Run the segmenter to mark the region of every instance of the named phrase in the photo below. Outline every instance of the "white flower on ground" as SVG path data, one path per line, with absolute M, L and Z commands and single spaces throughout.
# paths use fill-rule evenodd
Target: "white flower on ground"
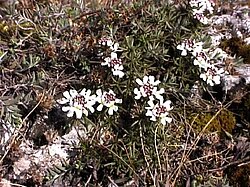
M 123 66 L 121 65 L 119 66 L 115 66 L 115 67 L 111 69 L 114 76 L 119 76 L 117 77 L 121 78 L 125 75 L 123 71 L 121 70 L 123 70 Z
M 75 90 L 71 89 L 70 91 L 65 91 L 63 94 L 64 97 L 66 97 L 58 100 L 56 101 L 60 104 L 64 104 L 69 103 L 69 105 L 72 105 L 73 101 L 73 97 L 74 99 L 78 94 L 79 93 Z
M 119 50 L 119 43 L 114 43 L 114 44 L 110 46 L 110 49 L 113 51 L 111 52 L 115 52 Z
M 172 118 L 167 115 L 169 115 L 169 111 L 173 109 L 174 108 L 170 106 L 172 101 L 168 100 L 164 102 L 162 101 L 164 100 L 160 100 L 155 104 L 153 100 L 149 100 L 148 103 L 149 106 L 144 108 L 148 110 L 147 111 L 146 116 L 149 116 L 151 121 L 157 121 L 159 119 L 162 124 L 165 125 L 166 125 L 166 122 L 171 123 L 172 119 Z
M 223 68 L 219 69 L 213 65 L 210 65 L 210 67 L 205 72 L 200 74 L 200 78 L 201 78 L 209 84 L 210 86 L 214 86 L 216 83 L 216 85 L 222 83 L 220 82 L 221 78 L 222 74 L 223 76 L 224 70 Z
M 194 44 L 192 40 L 184 40 L 184 42 L 178 45 L 177 48 L 178 49 L 182 51 L 181 54 L 181 56 L 186 56 L 187 55 L 187 51 L 191 51 L 193 48 L 193 44 Z
M 94 111 L 93 105 L 95 104 L 95 95 L 91 95 L 91 91 L 84 88 L 79 94 L 76 90 L 65 91 L 62 96 L 66 97 L 56 101 L 60 104 L 68 104 L 68 106 L 63 106 L 62 109 L 65 112 L 67 112 L 67 116 L 69 117 L 73 117 L 74 113 L 76 114 L 76 118 L 79 119 L 82 117 L 82 114 L 88 116 L 88 109 L 92 114 Z
M 207 17 L 205 16 L 203 15 L 205 14 L 201 14 L 197 13 L 193 16 L 202 23 L 206 25 L 206 23 L 207 25 L 209 21 Z
M 116 103 L 122 103 L 122 99 L 119 99 L 117 98 L 115 93 L 111 90 L 108 91 L 110 92 L 102 92 L 101 89 L 98 89 L 96 92 L 97 95 L 96 100 L 99 104 L 99 106 L 97 108 L 98 111 L 102 111 L 104 105 L 105 106 L 108 108 L 108 113 L 109 115 L 113 115 L 114 111 L 116 112 L 118 110 L 118 106 L 116 106 Z
M 203 52 L 203 44 L 205 43 L 201 42 L 192 42 L 194 43 L 191 50 L 192 50 L 192 55 L 195 56 L 196 56 L 202 52 Z
M 124 76 L 123 67 L 122 60 L 117 57 L 117 53 L 113 52 L 111 52 L 111 57 L 107 57 L 103 60 L 106 62 L 102 62 L 101 65 L 105 66 L 106 64 L 109 68 L 110 66 L 113 73 L 113 75 L 118 76 L 120 77 L 118 78 L 122 78 Z
M 112 42 L 111 38 L 107 37 L 102 37 L 98 42 L 100 45 L 107 46 L 111 47 L 113 44 L 113 40 Z
M 187 56 L 187 50 L 185 44 L 186 43 L 182 43 L 178 45 L 177 48 L 178 49 L 182 51 L 181 54 L 181 56 Z
M 190 5 L 193 9 L 193 13 L 194 17 L 204 24 L 207 24 L 208 23 L 208 19 L 207 18 L 204 14 L 206 13 L 206 11 L 210 14 L 212 14 L 214 9 L 213 6 L 215 5 L 214 2 L 213 2 L 209 0 L 191 0 L 189 3 Z
M 134 91 L 135 95 L 136 93 L 135 99 L 140 99 L 142 97 L 149 97 L 150 100 L 154 99 L 154 95 L 157 99 L 162 100 L 163 100 L 162 94 L 164 93 L 164 89 L 162 88 L 159 90 L 157 90 L 157 85 L 161 82 L 158 80 L 155 81 L 155 77 L 153 76 L 144 76 L 142 82 L 141 80 L 137 78 L 136 81 L 140 86 L 139 90 L 138 88 L 135 88 Z
M 195 58 L 193 63 L 195 64 L 193 65 L 197 65 L 201 68 L 205 69 L 205 70 L 207 69 L 209 64 L 208 63 L 209 59 L 210 60 L 208 56 L 207 56 L 205 52 L 201 52 L 195 56 L 197 57 Z

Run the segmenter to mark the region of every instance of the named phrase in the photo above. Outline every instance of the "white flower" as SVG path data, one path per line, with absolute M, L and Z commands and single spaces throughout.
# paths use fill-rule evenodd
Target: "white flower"
M 103 37 L 97 42 L 101 45 L 106 46 L 106 45 L 110 47 L 113 45 L 113 40 L 112 42 L 111 38 L 107 37 Z
M 194 43 L 191 50 L 192 50 L 192 55 L 195 56 L 196 56 L 201 53 L 205 53 L 203 51 L 203 42 L 194 42 Z
M 187 51 L 191 51 L 193 48 L 193 44 L 194 44 L 192 40 L 184 40 L 184 42 L 178 45 L 177 48 L 178 49 L 182 51 L 181 54 L 181 56 L 186 56 L 187 55 Z
M 119 78 L 121 78 L 125 75 L 123 71 L 121 70 L 123 70 L 123 66 L 121 65 L 119 66 L 115 66 L 115 67 L 111 69 L 114 76 L 119 76 Z
M 59 104 L 68 104 L 68 106 L 63 106 L 62 109 L 65 112 L 67 112 L 67 116 L 69 117 L 73 117 L 74 113 L 76 114 L 76 118 L 79 119 L 82 117 L 82 114 L 88 116 L 88 110 L 93 113 L 94 111 L 93 105 L 95 104 L 95 95 L 92 95 L 91 97 L 91 91 L 89 90 L 86 91 L 85 87 L 79 94 L 76 90 L 65 91 L 62 96 L 66 97 L 59 100 L 58 101 Z
M 177 50 L 178 49 L 182 51 L 181 53 L 181 56 L 187 56 L 187 51 L 185 43 L 181 43 L 181 44 L 177 46 Z
M 209 0 L 191 0 L 189 3 L 190 5 L 193 9 L 193 13 L 194 17 L 200 21 L 200 22 L 204 24 L 208 24 L 208 20 L 209 21 L 205 15 L 204 14 L 206 11 L 210 13 L 211 14 L 212 14 L 214 9 L 213 7 L 215 4 Z
M 118 76 L 120 77 L 118 78 L 122 78 L 124 76 L 124 72 L 122 72 L 123 68 L 122 62 L 121 59 L 118 58 L 116 53 L 115 52 L 111 52 L 111 57 L 107 57 L 103 60 L 106 61 L 100 64 L 104 66 L 105 65 L 107 65 L 109 68 L 110 66 L 113 73 L 113 75 Z
M 78 94 L 79 93 L 75 90 L 71 89 L 70 91 L 65 91 L 63 94 L 64 97 L 66 97 L 56 101 L 60 104 L 64 104 L 69 103 L 71 106 L 73 102 L 73 98 L 75 98 Z
M 104 105 L 105 106 L 108 108 L 108 113 L 109 115 L 113 115 L 113 112 L 118 110 L 118 106 L 114 105 L 117 103 L 122 103 L 122 99 L 120 99 L 116 98 L 116 94 L 111 90 L 108 91 L 110 92 L 104 92 L 102 93 L 101 89 L 98 89 L 96 92 L 97 95 L 96 100 L 99 104 L 99 106 L 97 108 L 98 111 L 102 111 Z
M 119 43 L 114 43 L 114 44 L 110 46 L 110 49 L 113 51 L 111 52 L 115 52 L 118 51 L 119 45 Z
M 165 125 L 166 125 L 166 122 L 171 123 L 172 119 L 173 118 L 168 117 L 169 113 L 169 111 L 173 109 L 174 108 L 170 106 L 172 101 L 168 100 L 164 102 L 162 101 L 164 100 L 160 100 L 155 104 L 153 100 L 149 100 L 148 103 L 149 106 L 144 108 L 148 109 L 147 110 L 146 116 L 149 116 L 151 121 L 157 121 L 158 118 L 162 124 Z
M 94 111 L 93 105 L 95 104 L 96 100 L 96 95 L 91 95 L 91 90 L 86 90 L 85 88 L 80 92 L 79 96 L 80 95 L 79 99 L 81 100 L 77 101 L 78 102 L 83 106 L 83 112 L 87 117 L 88 115 L 88 109 L 92 114 Z
M 209 64 L 208 65 L 209 58 L 206 54 L 205 52 L 201 52 L 198 54 L 197 55 L 193 63 L 195 64 L 193 65 L 197 65 L 201 68 L 206 70 L 208 68 Z
M 140 99 L 142 97 L 149 97 L 149 99 L 154 99 L 153 95 L 154 96 L 158 99 L 161 100 L 164 98 L 160 95 L 164 93 L 164 89 L 162 88 L 159 90 L 157 90 L 157 85 L 161 82 L 158 80 L 155 81 L 155 77 L 153 76 L 144 76 L 142 82 L 141 80 L 137 78 L 136 81 L 140 86 L 139 90 L 138 88 L 135 88 L 134 91 L 135 95 L 136 93 L 135 99 Z
M 224 72 L 223 68 L 219 69 L 213 65 L 210 65 L 210 67 L 205 72 L 200 74 L 200 78 L 201 78 L 205 81 L 211 86 L 214 86 L 216 83 L 216 85 L 222 83 L 220 82 L 221 76 L 222 76 Z

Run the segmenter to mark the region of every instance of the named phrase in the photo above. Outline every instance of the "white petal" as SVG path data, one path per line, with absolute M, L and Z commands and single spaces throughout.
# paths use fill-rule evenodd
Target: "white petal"
M 97 107 L 97 111 L 102 111 L 103 107 L 103 105 L 101 104 Z
M 114 44 L 113 43 L 111 39 L 109 39 L 105 42 L 108 44 L 106 45 L 110 47 Z M 104 45 L 105 45 L 105 44 L 104 43 Z
M 117 59 L 117 54 L 115 52 L 111 52 L 111 59 Z
M 94 108 L 92 106 L 87 108 L 89 109 L 91 113 L 94 113 Z
M 84 96 L 85 96 L 86 90 L 86 88 L 82 89 L 82 90 L 79 94 L 79 95 Z
M 172 122 L 172 118 L 168 117 L 165 117 L 165 120 L 169 123 L 171 123 Z
M 149 116 L 153 116 L 153 114 L 151 110 L 147 110 L 146 114 L 144 115 Z
M 113 46 L 112 48 L 111 46 L 111 50 L 116 51 L 117 51 L 119 47 L 119 43 L 115 43 Z
M 71 97 L 73 97 L 73 98 L 77 96 L 78 94 L 79 93 L 75 90 L 71 89 L 70 92 Z
M 83 112 L 83 114 L 86 116 L 88 116 L 88 112 L 84 107 Z
M 75 110 L 77 120 L 78 118 L 79 120 L 82 116 L 82 110 Z
M 214 75 L 213 80 L 215 83 L 216 84 L 220 84 L 220 76 L 215 76 Z
M 135 94 L 139 94 L 141 92 L 137 89 L 139 88 L 134 88 L 134 92 Z
M 122 103 L 122 99 L 115 99 L 115 102 L 118 103 Z
M 111 108 L 109 108 L 108 113 L 109 115 L 113 115 L 113 109 Z
M 155 77 L 154 76 L 150 76 L 148 77 L 149 81 L 147 81 L 151 84 L 154 84 Z
M 143 79 L 143 84 L 147 84 L 149 79 L 149 77 L 148 76 L 144 76 Z
M 103 90 L 100 89 L 96 90 L 97 97 L 98 96 L 102 96 L 102 91 Z
M 154 108 L 155 106 L 153 102 L 153 100 L 150 100 L 147 102 L 150 107 L 150 108 Z
M 200 78 L 204 80 L 202 81 L 206 81 L 207 78 L 205 74 L 203 72 L 201 75 L 200 73 Z
M 91 90 L 88 89 L 86 92 L 85 96 L 88 97 L 90 97 L 91 93 Z
M 64 91 L 66 92 L 63 92 L 63 96 L 68 99 L 72 98 L 71 97 L 68 91 Z
M 68 111 L 67 116 L 69 117 L 73 117 L 74 113 L 74 109 L 73 111 L 72 109 Z
M 165 118 L 161 118 L 161 120 L 160 120 L 163 125 L 166 125 L 166 121 Z
M 70 110 L 72 107 L 68 106 L 64 106 L 63 108 L 62 106 L 62 111 L 66 112 Z
M 181 56 L 187 56 L 187 50 L 184 49 L 183 51 L 182 49 Z
M 60 104 L 65 104 L 69 102 L 69 100 L 64 98 L 63 98 L 56 101 Z
M 154 115 L 149 119 L 152 121 L 156 121 L 156 117 Z
M 138 77 L 136 80 L 137 84 L 139 84 L 141 87 L 143 84 L 143 83 Z

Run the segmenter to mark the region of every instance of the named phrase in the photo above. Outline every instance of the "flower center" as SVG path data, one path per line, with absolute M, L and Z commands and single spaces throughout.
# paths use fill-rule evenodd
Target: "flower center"
M 160 105 L 156 107 L 156 113 L 159 117 L 160 115 L 161 114 L 168 112 L 167 111 L 166 107 Z
M 110 65 L 112 68 L 117 65 L 122 65 L 121 59 L 120 59 L 115 58 L 111 60 Z
M 143 87 L 144 91 L 147 96 L 151 96 L 153 91 L 153 86 L 150 84 L 144 84 Z
M 201 58 L 205 60 L 206 62 L 207 58 L 207 57 L 205 53 L 204 52 L 200 52 L 197 56 L 197 58 Z
M 187 40 L 186 39 L 185 44 L 188 48 L 192 48 L 194 44 L 192 40 Z
M 216 70 L 211 68 L 207 68 L 209 69 L 207 70 L 209 74 L 210 75 L 215 76 L 216 74 Z
M 106 103 L 111 103 L 109 102 L 115 101 L 116 98 L 114 94 L 110 93 L 106 93 L 104 97 Z
M 83 106 L 86 104 L 86 101 L 84 97 L 80 95 L 77 95 L 73 100 L 73 102 Z

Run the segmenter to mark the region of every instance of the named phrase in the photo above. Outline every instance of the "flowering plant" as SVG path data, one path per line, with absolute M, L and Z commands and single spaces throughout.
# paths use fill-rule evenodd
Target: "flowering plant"
M 150 120 L 155 121 L 157 121 L 157 118 L 159 118 L 161 123 L 164 125 L 166 125 L 166 122 L 171 123 L 172 119 L 173 118 L 168 117 L 169 113 L 169 111 L 173 109 L 174 108 L 169 105 L 171 105 L 171 101 L 169 100 L 166 101 L 160 100 L 156 102 L 152 100 L 149 100 L 148 103 L 149 106 L 145 107 L 145 109 L 147 109 L 146 117 L 147 116 L 151 117 Z
M 136 94 L 135 99 L 140 99 L 142 97 L 148 97 L 150 99 L 154 99 L 155 96 L 158 99 L 162 99 L 162 98 L 161 94 L 164 93 L 164 89 L 162 87 L 159 91 L 157 87 L 157 85 L 161 82 L 158 80 L 155 81 L 155 77 L 153 76 L 144 76 L 142 82 L 141 80 L 137 78 L 136 81 L 139 86 L 140 84 L 140 88 L 139 89 L 137 88 L 134 89 L 134 93 Z
M 102 111 L 104 105 L 105 106 L 108 108 L 108 113 L 109 115 L 113 115 L 114 111 L 116 111 L 118 110 L 118 106 L 114 105 L 117 103 L 122 103 L 122 99 L 120 99 L 116 98 L 116 94 L 111 90 L 108 91 L 110 92 L 102 92 L 101 89 L 98 89 L 96 92 L 97 95 L 96 100 L 99 104 L 99 106 L 97 108 L 98 111 Z
M 63 105 L 68 104 L 68 106 L 63 106 L 62 109 L 64 112 L 68 112 L 67 115 L 69 117 L 73 117 L 74 113 L 76 114 L 76 118 L 80 119 L 82 116 L 83 113 L 86 116 L 88 116 L 88 112 L 89 110 L 92 114 L 94 111 L 93 105 L 95 104 L 95 95 L 91 95 L 91 91 L 84 88 L 79 94 L 76 90 L 71 89 L 70 91 L 65 91 L 62 96 L 66 97 L 59 100 L 58 99 L 58 103 Z

